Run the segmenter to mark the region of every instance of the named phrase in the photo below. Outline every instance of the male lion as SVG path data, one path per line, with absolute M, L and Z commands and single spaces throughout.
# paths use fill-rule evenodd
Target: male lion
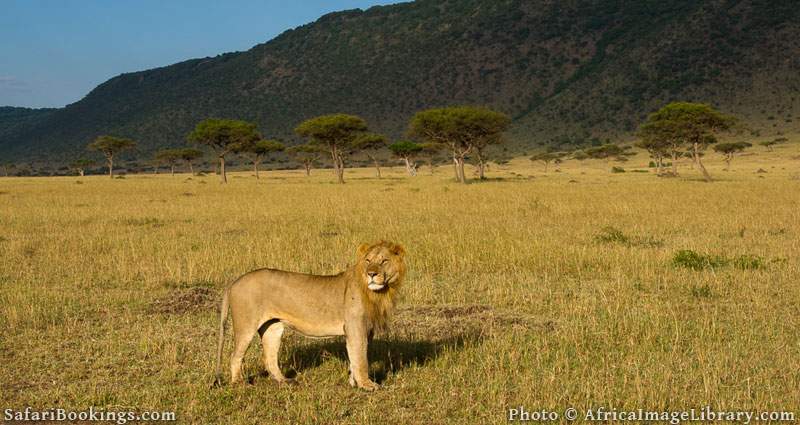
M 329 337 L 345 335 L 349 363 L 349 384 L 368 390 L 375 390 L 379 386 L 368 378 L 367 348 L 375 330 L 381 330 L 386 327 L 388 316 L 392 313 L 396 291 L 402 284 L 406 271 L 403 246 L 390 242 L 382 241 L 372 244 L 363 244 L 357 249 L 357 264 L 334 276 L 319 276 L 269 269 L 262 269 L 250 272 L 240 277 L 225 290 L 221 305 L 219 336 L 216 370 L 217 382 L 221 382 L 221 360 L 223 347 L 225 323 L 230 308 L 233 320 L 234 344 L 230 365 L 232 384 L 241 381 L 242 360 L 253 336 L 258 330 L 262 343 L 264 364 L 272 378 L 279 382 L 292 382 L 281 374 L 278 359 L 281 337 L 286 327 L 310 337 Z

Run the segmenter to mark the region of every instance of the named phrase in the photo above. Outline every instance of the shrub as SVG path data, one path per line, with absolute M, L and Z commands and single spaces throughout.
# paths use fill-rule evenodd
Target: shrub
M 617 166 L 613 166 L 611 170 L 612 173 L 625 173 L 625 169 L 621 167 Z
M 609 226 L 602 229 L 601 231 L 595 238 L 596 242 L 607 243 L 617 243 L 626 244 L 626 245 L 630 243 L 630 238 L 627 236 L 620 230 L 610 226 Z
M 694 270 L 702 270 L 708 268 L 715 268 L 727 265 L 728 261 L 724 257 L 707 255 L 698 253 L 692 250 L 681 250 L 676 252 L 672 260 L 673 265 Z
M 630 247 L 634 246 L 647 247 L 658 247 L 663 245 L 662 241 L 648 237 L 632 237 L 625 234 L 620 230 L 611 226 L 603 228 L 599 234 L 595 236 L 595 241 L 601 243 L 618 243 Z
M 733 264 L 735 268 L 742 270 L 758 270 L 763 269 L 767 266 L 765 260 L 761 257 L 746 254 L 733 258 Z

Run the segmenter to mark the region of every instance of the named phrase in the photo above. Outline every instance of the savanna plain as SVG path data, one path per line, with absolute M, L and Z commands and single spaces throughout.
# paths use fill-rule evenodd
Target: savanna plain
M 716 182 L 706 184 L 688 163 L 680 165 L 680 178 L 657 178 L 647 167 L 643 153 L 624 164 L 627 173 L 609 173 L 612 164 L 603 161 L 565 162 L 558 173 L 523 158 L 489 168 L 487 181 L 461 185 L 453 181 L 452 166 L 439 166 L 431 176 L 426 166 L 413 179 L 400 167 L 388 169 L 379 181 L 370 169 L 347 169 L 345 185 L 336 184 L 332 170 L 263 172 L 258 180 L 248 172 L 232 173 L 226 186 L 213 175 L 130 175 L 112 180 L 107 177 L 0 178 L 0 407 L 175 411 L 180 423 L 504 423 L 511 407 L 563 412 L 566 407 L 667 410 L 682 410 L 709 405 L 719 410 L 800 411 L 800 145 L 787 143 L 771 152 L 759 149 L 735 159 L 727 172 L 721 159 L 710 153 L 705 160 Z M 371 394 L 348 387 L 344 340 L 313 340 L 288 333 L 281 351 L 282 367 L 300 383 L 280 386 L 267 377 L 260 360 L 260 345 L 254 341 L 245 360 L 246 385 L 212 388 L 219 301 L 223 287 L 248 270 L 264 267 L 323 274 L 338 272 L 354 262 L 358 243 L 389 239 L 405 245 L 409 270 L 392 328 L 370 348 L 371 375 L 383 386 Z M 225 364 L 231 348 L 230 331 L 226 336 Z

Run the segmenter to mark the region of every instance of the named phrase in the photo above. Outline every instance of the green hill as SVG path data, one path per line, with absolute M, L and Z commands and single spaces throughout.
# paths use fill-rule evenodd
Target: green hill
M 518 150 L 542 144 L 575 145 L 591 143 L 592 139 L 627 137 L 645 115 L 670 100 L 705 101 L 744 119 L 751 129 L 766 134 L 800 131 L 800 9 L 793 0 L 673 1 L 421 0 L 411 3 L 332 13 L 247 51 L 191 60 L 157 69 L 124 74 L 103 83 L 78 102 L 56 110 L 28 110 L 13 107 L 0 109 L 0 158 L 61 163 L 83 154 L 85 143 L 103 132 L 137 139 L 141 145 L 136 155 L 143 156 L 160 147 L 181 145 L 196 122 L 209 116 L 255 120 L 266 135 L 291 139 L 294 126 L 303 119 L 322 113 L 343 112 L 363 115 L 374 130 L 401 136 L 410 117 L 418 109 L 454 104 L 485 104 L 514 116 L 510 140 Z

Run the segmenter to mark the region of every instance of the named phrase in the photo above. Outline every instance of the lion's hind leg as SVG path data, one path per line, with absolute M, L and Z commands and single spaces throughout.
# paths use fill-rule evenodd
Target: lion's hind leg
M 253 337 L 258 329 L 254 326 L 249 325 L 243 325 L 234 321 L 234 348 L 230 359 L 231 379 L 231 383 L 237 383 L 241 381 L 242 377 L 242 365 L 243 359 Z
M 261 337 L 264 364 L 272 379 L 281 383 L 293 383 L 294 381 L 285 377 L 281 372 L 278 361 L 282 335 L 285 328 L 283 323 L 279 321 L 270 321 L 261 326 L 259 330 Z

